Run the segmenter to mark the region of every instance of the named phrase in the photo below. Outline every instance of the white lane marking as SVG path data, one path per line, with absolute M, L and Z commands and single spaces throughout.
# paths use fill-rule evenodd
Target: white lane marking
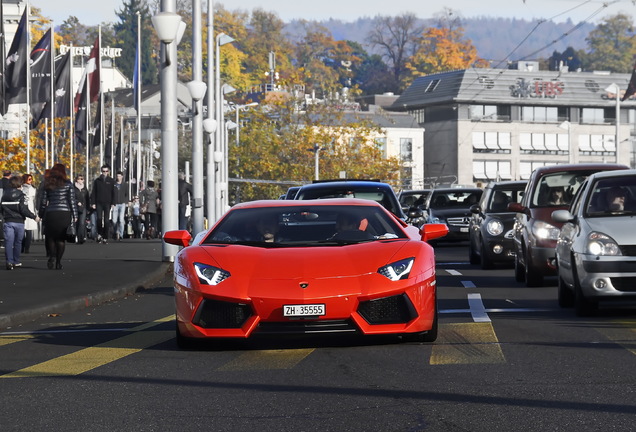
M 490 309 L 485 309 L 485 312 L 490 313 L 521 313 L 544 312 L 553 312 L 561 310 L 557 308 L 492 308 Z M 444 314 L 464 314 L 471 313 L 471 309 L 440 309 L 437 313 Z
M 461 281 L 461 282 L 465 289 L 466 288 L 476 288 L 476 285 L 471 281 Z
M 458 276 L 462 275 L 462 273 L 456 270 L 450 269 L 445 269 L 445 271 L 449 274 L 454 276 Z
M 483 303 L 480 294 L 476 293 L 468 293 L 468 301 L 471 314 L 473 318 L 474 322 L 489 322 L 491 321 L 486 311 Z

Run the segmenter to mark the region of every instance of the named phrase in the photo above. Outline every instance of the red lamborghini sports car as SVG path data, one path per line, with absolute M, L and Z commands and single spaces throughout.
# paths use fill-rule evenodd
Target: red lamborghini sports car
M 192 242 L 188 231 L 171 231 L 164 234 L 164 241 L 184 247 L 175 257 L 174 274 L 177 332 L 177 344 L 187 347 L 204 338 L 248 338 L 253 335 L 281 334 L 354 333 L 365 335 L 398 334 L 417 341 L 432 342 L 437 338 L 437 301 L 434 250 L 426 241 L 447 235 L 448 229 L 444 224 L 427 224 L 420 230 L 401 221 L 374 201 L 356 199 L 326 199 L 305 201 L 285 200 L 248 202 L 234 206 L 209 230 L 200 234 Z

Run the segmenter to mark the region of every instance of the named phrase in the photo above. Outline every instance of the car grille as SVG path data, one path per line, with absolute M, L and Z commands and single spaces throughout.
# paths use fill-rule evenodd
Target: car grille
M 619 247 L 623 256 L 636 256 L 636 245 L 623 245 Z
M 636 292 L 636 277 L 612 277 L 611 280 L 612 285 L 616 290 L 624 292 Z
M 356 326 L 349 320 L 315 320 L 313 321 L 299 321 L 277 322 L 260 322 L 254 333 L 266 335 L 269 334 L 298 334 L 331 333 L 354 333 L 358 331 Z
M 447 224 L 451 226 L 464 227 L 468 227 L 469 225 L 470 218 L 466 217 L 449 217 L 451 218 L 447 218 Z
M 390 324 L 405 323 L 418 316 L 413 305 L 406 294 L 400 295 L 361 302 L 358 308 L 358 313 L 370 324 Z
M 225 302 L 213 300 L 203 300 L 198 309 L 193 320 L 194 324 L 204 328 L 240 328 L 252 314 L 251 307 L 245 304 Z

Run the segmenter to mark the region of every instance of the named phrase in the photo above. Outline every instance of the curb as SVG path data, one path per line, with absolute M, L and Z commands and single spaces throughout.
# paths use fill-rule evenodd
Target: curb
M 140 280 L 131 282 L 122 287 L 109 290 L 105 290 L 72 298 L 58 302 L 22 310 L 7 314 L 0 315 L 0 331 L 5 329 L 34 321 L 51 313 L 69 313 L 78 311 L 86 308 L 122 298 L 150 288 L 171 272 L 172 268 L 172 263 L 161 263 L 157 269 L 150 273 Z

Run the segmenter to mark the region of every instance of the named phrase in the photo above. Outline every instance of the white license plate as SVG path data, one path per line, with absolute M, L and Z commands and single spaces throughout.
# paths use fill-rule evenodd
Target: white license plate
M 286 317 L 319 316 L 323 316 L 326 312 L 325 304 L 308 304 L 304 305 L 283 305 L 283 315 Z
M 469 232 L 469 228 L 465 227 L 461 227 L 460 230 L 460 232 Z

